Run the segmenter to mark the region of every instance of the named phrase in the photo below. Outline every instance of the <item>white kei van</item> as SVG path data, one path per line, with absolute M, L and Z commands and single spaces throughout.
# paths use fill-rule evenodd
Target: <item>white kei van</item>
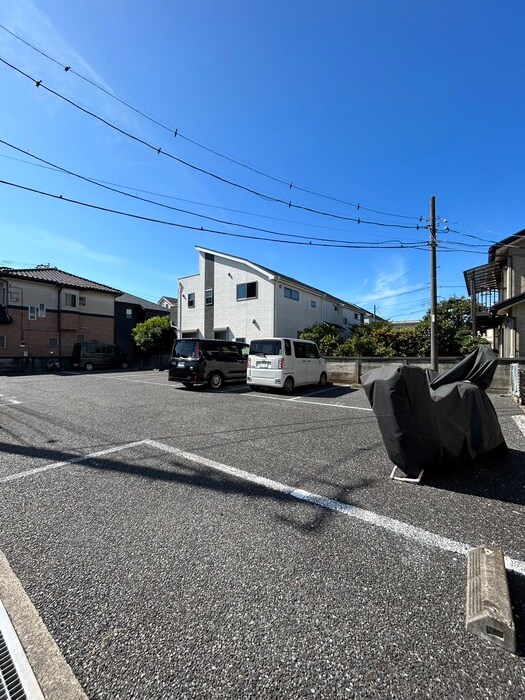
M 295 387 L 311 384 L 318 384 L 325 387 L 327 380 L 327 375 L 325 361 L 320 355 L 317 345 L 312 341 L 284 338 L 253 339 L 250 344 L 247 373 L 247 383 L 252 390 L 262 387 L 280 388 L 286 393 L 291 393 Z

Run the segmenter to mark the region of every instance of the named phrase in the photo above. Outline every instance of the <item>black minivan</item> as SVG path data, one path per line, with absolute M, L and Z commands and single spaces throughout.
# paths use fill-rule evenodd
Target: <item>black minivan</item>
M 184 338 L 175 341 L 170 362 L 168 380 L 180 382 L 187 387 L 207 383 L 213 389 L 220 389 L 226 381 L 246 382 L 247 363 L 249 344 L 232 341 Z

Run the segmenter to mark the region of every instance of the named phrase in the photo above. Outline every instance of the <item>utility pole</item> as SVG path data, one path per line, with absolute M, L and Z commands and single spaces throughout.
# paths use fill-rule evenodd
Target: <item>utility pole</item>
M 436 371 L 438 370 L 437 341 L 437 276 L 436 253 L 437 246 L 436 235 L 436 199 L 433 195 L 430 200 L 430 258 L 431 262 L 430 277 L 431 308 L 430 311 L 430 328 L 431 350 L 431 368 Z

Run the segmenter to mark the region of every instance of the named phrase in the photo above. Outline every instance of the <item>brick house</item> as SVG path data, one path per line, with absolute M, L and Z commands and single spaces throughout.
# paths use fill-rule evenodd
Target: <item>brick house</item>
M 47 266 L 38 266 L 30 269 L 0 268 L 0 358 L 46 357 L 52 354 L 58 357 L 70 357 L 75 342 L 96 340 L 105 343 L 115 343 L 115 323 L 114 319 L 115 297 L 121 294 L 120 290 Z

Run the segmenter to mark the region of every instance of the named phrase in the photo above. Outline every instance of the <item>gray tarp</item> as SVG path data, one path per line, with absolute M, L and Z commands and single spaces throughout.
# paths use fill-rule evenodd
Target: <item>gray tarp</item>
M 440 375 L 419 368 L 402 365 L 386 365 L 365 374 L 360 379 L 376 416 L 386 449 L 390 460 L 410 477 L 417 477 L 421 469 L 436 471 L 447 465 L 458 463 L 498 449 L 505 451 L 506 446 L 494 407 L 484 391 L 490 386 L 497 364 L 497 355 L 487 346 L 481 346 L 450 370 Z

